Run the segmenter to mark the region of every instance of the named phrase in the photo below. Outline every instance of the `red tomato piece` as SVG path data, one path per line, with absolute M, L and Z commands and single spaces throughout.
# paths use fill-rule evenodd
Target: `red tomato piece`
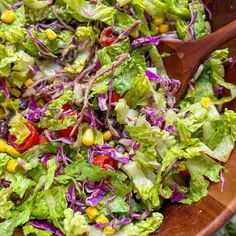
M 65 129 L 57 131 L 59 132 L 61 136 L 65 137 L 69 137 L 73 129 L 73 126 L 70 126 Z M 76 115 L 78 118 L 79 116 L 79 115 L 78 111 L 73 111 L 68 114 L 62 114 L 60 117 L 61 121 L 62 120 L 66 117 Z M 74 137 L 77 136 L 78 132 L 78 127 L 73 134 L 72 136 Z
M 122 96 L 121 96 L 114 91 L 113 90 L 111 97 L 111 102 L 114 103 L 120 101 L 118 100 L 124 97 Z
M 103 47 L 107 47 L 111 45 L 117 38 L 117 36 L 113 34 L 113 32 L 112 27 L 106 27 L 108 28 L 104 28 L 101 34 L 100 38 L 101 44 Z
M 93 160 L 93 164 L 105 169 L 109 169 L 109 166 L 115 169 L 117 168 L 117 161 L 113 159 L 109 156 L 103 155 L 99 155 L 101 156 L 96 156 Z
M 181 171 L 180 170 L 180 174 L 183 176 L 190 177 L 190 174 L 188 170 L 186 169 Z
M 25 125 L 28 129 L 30 131 L 30 135 L 25 139 L 23 143 L 19 145 L 15 143 L 16 139 L 16 137 L 12 135 L 9 135 L 8 140 L 9 144 L 15 148 L 18 152 L 22 153 L 29 149 L 35 145 L 39 144 L 39 135 L 37 131 L 34 126 L 29 123 L 25 123 Z

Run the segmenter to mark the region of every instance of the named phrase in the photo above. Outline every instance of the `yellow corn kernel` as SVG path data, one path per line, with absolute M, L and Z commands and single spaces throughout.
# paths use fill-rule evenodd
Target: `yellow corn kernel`
M 94 134 L 92 129 L 90 128 L 88 128 L 84 133 L 82 137 L 82 143 L 86 146 L 92 146 L 94 143 Z
M 6 10 L 8 11 L 3 12 L 1 16 L 1 21 L 6 24 L 10 24 L 15 20 L 16 16 L 14 12 L 15 11 L 10 10 Z
M 161 33 L 167 33 L 169 30 L 169 25 L 167 24 L 162 24 L 161 26 L 160 24 L 159 31 Z
M 5 140 L 4 139 L 0 139 L 0 152 L 6 152 L 6 145 L 7 145 Z
M 21 93 L 22 92 L 18 89 L 14 88 L 10 88 L 9 91 L 9 93 L 13 96 L 18 97 L 16 98 L 20 97 Z
M 103 230 L 104 234 L 109 235 L 114 234 L 116 232 L 115 229 L 112 228 L 112 226 L 106 226 Z
M 105 141 L 106 139 L 106 141 L 110 139 L 112 137 L 112 133 L 108 130 L 109 131 L 104 132 L 103 137 Z
M 205 108 L 210 108 L 211 106 L 211 99 L 208 97 L 202 97 L 200 103 L 201 101 L 201 105 Z
M 9 172 L 13 172 L 11 173 L 15 172 L 16 168 L 18 165 L 18 164 L 17 160 L 13 159 L 11 159 L 8 163 L 6 169 L 7 167 L 7 171 Z
M 34 83 L 35 82 L 31 79 L 29 79 L 25 81 L 24 85 L 27 87 L 28 87 Z
M 140 37 L 138 36 L 140 35 L 138 30 L 136 30 L 131 33 L 131 37 L 135 39 Z
M 90 220 L 94 219 L 95 217 L 99 215 L 99 213 L 97 209 L 95 208 L 97 207 L 93 207 L 91 206 L 86 209 L 86 213 L 88 216 Z
M 5 149 L 8 154 L 13 156 L 16 155 L 20 154 L 16 149 L 9 145 L 6 145 Z
M 47 38 L 51 41 L 55 40 L 57 37 L 57 35 L 53 30 L 49 29 L 48 29 L 44 32 L 46 32 Z
M 159 26 L 163 24 L 165 19 L 164 18 L 163 16 L 157 16 L 159 17 L 155 17 L 154 22 L 155 25 Z
M 95 220 L 97 224 L 104 223 L 108 223 L 109 222 L 108 218 L 104 215 L 102 215 L 104 214 L 100 215 L 95 219 L 97 220 Z

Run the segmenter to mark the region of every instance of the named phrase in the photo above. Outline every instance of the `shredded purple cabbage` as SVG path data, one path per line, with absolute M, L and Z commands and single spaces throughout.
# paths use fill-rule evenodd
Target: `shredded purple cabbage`
M 106 94 L 102 94 L 98 95 L 98 104 L 101 111 L 107 111 L 108 109 L 107 103 L 108 97 L 108 95 Z
M 58 152 L 56 157 L 56 161 L 57 163 L 62 162 L 63 162 L 64 165 L 67 165 L 73 161 L 69 159 L 64 153 L 64 150 L 62 145 L 60 148 L 59 146 Z
M 121 153 L 119 152 L 114 148 L 108 144 L 104 144 L 103 146 L 95 145 L 94 145 L 93 149 L 93 153 L 94 157 L 101 155 L 104 155 L 109 156 L 115 160 L 125 164 L 129 162 L 129 157 L 125 156 Z
M 132 44 L 131 42 L 131 47 L 138 47 L 144 45 L 142 44 L 146 44 L 157 45 L 158 44 L 161 38 L 160 36 L 156 36 L 152 37 L 144 37 L 133 40 Z
M 86 202 L 92 206 L 96 206 L 103 198 L 107 192 L 103 189 L 98 189 L 94 190 L 90 196 L 86 199 Z
M 176 80 L 167 78 L 163 78 L 159 75 L 156 74 L 149 70 L 146 70 L 146 75 L 149 79 L 150 80 L 155 82 L 158 83 L 162 84 L 167 91 L 167 95 L 172 96 L 177 92 L 180 87 L 181 83 L 179 80 Z
M 11 182 L 8 181 L 4 179 L 0 179 L 0 186 L 4 187 L 5 188 L 9 188 L 11 183 Z
M 35 220 L 30 222 L 32 226 L 33 226 L 40 229 L 47 230 L 52 232 L 57 236 L 64 236 L 64 235 L 61 230 L 57 228 L 52 224 L 44 221 Z
M 4 76 L 1 80 L 0 86 L 3 90 L 4 93 L 6 97 L 7 98 L 11 97 L 10 96 L 7 86 L 6 78 Z
M 175 131 L 175 127 L 172 125 L 168 125 L 165 130 L 169 132 L 171 134 L 173 134 Z
M 66 144 L 70 144 L 69 145 L 74 144 L 73 140 L 72 142 L 71 139 L 67 137 L 63 137 L 54 139 L 51 137 L 51 133 L 53 132 L 45 132 L 45 135 L 50 142 L 62 142 Z
M 171 201 L 172 203 L 177 202 L 188 197 L 187 196 L 185 193 L 178 192 L 177 192 L 173 193 L 173 194 L 171 198 Z
M 86 205 L 85 204 L 80 198 L 79 199 L 77 193 L 78 193 L 75 187 L 74 183 L 72 183 L 68 186 L 68 190 L 66 194 L 66 198 L 69 203 L 71 203 L 70 206 L 71 209 L 75 212 L 77 212 L 81 206 L 82 207 Z
M 222 86 L 220 86 L 216 89 L 216 93 L 220 95 L 222 95 L 224 90 L 224 87 Z

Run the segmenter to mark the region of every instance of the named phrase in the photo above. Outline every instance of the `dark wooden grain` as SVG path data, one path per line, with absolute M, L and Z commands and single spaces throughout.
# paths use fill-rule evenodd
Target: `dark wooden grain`
M 233 39 L 236 39 L 236 18 L 234 20 L 211 34 L 204 37 L 198 40 L 194 40 L 184 41 L 169 39 L 162 39 L 159 43 L 158 47 L 159 51 L 163 53 L 166 52 L 170 54 L 170 56 L 163 58 L 164 62 L 165 68 L 169 77 L 176 79 L 181 81 L 181 85 L 175 96 L 178 101 L 185 92 L 189 82 L 193 77 L 197 70 L 200 64 L 208 57 L 210 53 L 217 49 L 222 45 L 227 42 Z

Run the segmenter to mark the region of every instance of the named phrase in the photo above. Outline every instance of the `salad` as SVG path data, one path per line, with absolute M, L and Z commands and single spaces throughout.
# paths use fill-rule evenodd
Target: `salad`
M 159 41 L 163 38 L 186 40 L 198 39 L 210 33 L 210 25 L 207 19 L 212 17 L 207 7 L 199 0 L 58 0 L 0 0 L 1 21 L 0 26 L 0 197 L 0 235 L 11 236 L 17 227 L 21 227 L 25 235 L 48 236 L 52 235 L 63 236 L 96 235 L 145 236 L 157 231 L 163 222 L 161 211 L 162 204 L 193 204 L 206 196 L 210 182 L 222 182 L 223 191 L 225 164 L 230 156 L 236 142 L 236 112 L 222 108 L 223 104 L 234 99 L 236 95 L 236 86 L 224 81 L 224 65 L 231 63 L 227 48 L 213 52 L 199 68 L 194 78 L 190 81 L 188 90 L 179 102 L 175 102 L 175 93 L 180 86 L 180 82 L 167 76 L 162 59 L 169 54 L 159 54 L 157 47 Z

